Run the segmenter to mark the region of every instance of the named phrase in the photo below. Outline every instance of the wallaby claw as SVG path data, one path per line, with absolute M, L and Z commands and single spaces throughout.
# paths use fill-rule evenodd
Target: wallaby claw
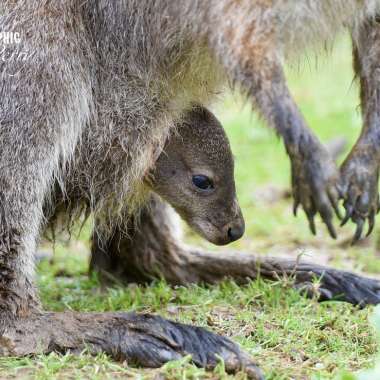
M 379 167 L 378 161 L 368 156 L 368 152 L 359 146 L 356 146 L 341 167 L 341 196 L 344 200 L 344 206 L 346 213 L 342 221 L 341 226 L 345 225 L 351 219 L 356 225 L 355 233 L 352 242 L 352 246 L 361 239 L 363 233 L 365 221 L 368 221 L 368 228 L 366 236 L 369 236 L 373 230 L 375 225 L 375 217 L 379 210 L 379 196 L 378 189 Z
M 296 217 L 298 206 L 301 204 L 309 223 L 309 227 L 313 235 L 316 235 L 316 230 L 314 218 L 317 213 L 319 213 L 331 237 L 336 239 L 337 235 L 332 221 L 334 213 L 341 219 L 342 217 L 339 208 L 338 170 L 329 155 L 322 146 L 315 149 L 306 157 L 299 155 L 295 155 L 291 157 L 292 167 L 292 183 L 294 203 L 293 208 L 293 213 Z

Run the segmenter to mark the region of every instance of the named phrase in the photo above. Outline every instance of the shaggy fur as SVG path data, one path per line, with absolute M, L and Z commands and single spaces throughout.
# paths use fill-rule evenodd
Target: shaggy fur
M 88 126 L 94 145 L 108 146 L 110 167 L 93 167 L 93 152 L 87 152 L 88 176 L 97 180 L 90 187 L 91 203 L 101 216 L 109 207 L 118 212 L 126 202 L 131 212 L 137 208 L 145 192 L 143 179 L 158 157 L 170 132 L 184 109 L 195 101 L 204 103 L 213 96 L 225 79 L 229 79 L 245 91 L 258 111 L 283 139 L 292 163 L 292 182 L 296 205 L 302 204 L 313 229 L 313 216 L 319 212 L 334 237 L 335 232 L 331 222 L 332 208 L 337 202 L 337 170 L 321 145 L 307 127 L 287 88 L 282 68 L 282 59 L 291 52 L 304 47 L 304 35 L 308 40 L 329 38 L 345 27 L 356 29 L 363 17 L 372 17 L 378 6 L 378 0 L 227 0 L 192 1 L 134 0 L 61 0 L 5 0 L 0 3 L 0 30 L 21 33 L 21 43 L 3 44 L 3 53 L 8 58 L 0 60 L 1 105 L 0 110 L 0 333 L 4 332 L 1 342 L 7 345 L 7 352 L 17 352 L 22 324 L 19 318 L 28 318 L 28 331 L 34 332 L 30 325 L 41 323 L 38 316 L 38 298 L 34 290 L 32 258 L 42 221 L 42 205 L 56 180 L 63 184 L 75 150 Z M 186 325 L 184 334 L 170 334 L 170 328 L 162 329 L 159 354 L 167 360 L 176 356 L 163 354 L 165 344 L 182 354 L 186 352 L 193 335 L 203 344 L 193 347 L 204 354 L 198 363 L 207 366 L 215 365 L 215 352 L 225 358 L 227 368 L 249 367 L 246 357 L 232 344 L 215 344 L 217 338 L 210 339 Z M 95 352 L 106 349 L 125 359 L 143 363 L 144 351 L 135 345 L 122 345 L 101 331 L 120 329 L 122 324 L 114 324 L 111 316 L 102 320 L 105 330 L 91 331 L 91 323 L 86 324 L 87 335 L 96 334 L 96 344 L 91 340 Z M 146 345 L 158 343 L 149 340 L 149 329 L 133 330 L 134 323 L 127 328 L 130 334 L 140 334 Z M 69 319 L 78 332 L 88 314 Z M 121 186 L 104 186 L 103 180 L 113 174 Z M 41 313 L 44 323 L 61 323 L 61 319 Z M 123 147 L 123 155 L 113 154 L 113 144 Z M 121 173 L 119 169 L 120 162 L 130 169 Z M 57 342 L 52 342 L 44 350 L 53 350 Z M 37 340 L 29 353 L 40 349 Z M 17 59 L 16 50 L 29 59 Z M 252 377 L 261 378 L 259 372 L 254 368 Z M 136 323 L 147 327 L 139 318 Z

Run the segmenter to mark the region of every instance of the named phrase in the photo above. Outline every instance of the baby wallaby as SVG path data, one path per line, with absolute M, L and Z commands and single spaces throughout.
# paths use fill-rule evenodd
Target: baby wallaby
M 189 225 L 193 230 L 212 243 L 219 245 L 227 244 L 240 238 L 244 232 L 244 220 L 236 196 L 234 177 L 234 162 L 228 139 L 220 123 L 212 113 L 200 105 L 194 105 L 190 110 L 186 111 L 167 141 L 162 152 L 159 156 L 154 167 L 144 180 L 147 187 L 170 204 Z M 72 208 L 81 209 L 83 204 L 87 207 L 88 200 L 93 198 L 92 191 L 94 184 L 99 182 L 104 188 L 111 187 L 120 188 L 114 181 L 122 181 L 123 175 L 121 170 L 116 177 L 112 170 L 102 172 L 101 183 L 95 173 L 88 170 L 87 161 L 80 157 L 86 157 L 89 152 L 97 152 L 90 157 L 93 163 L 92 167 L 99 168 L 106 166 L 113 167 L 107 161 L 107 155 L 108 145 L 90 137 L 91 131 L 88 131 L 89 135 L 84 138 L 80 149 L 76 152 L 71 169 L 71 173 L 65 179 L 65 194 L 56 194 L 52 221 L 56 220 L 58 215 L 69 213 Z M 96 225 L 102 231 L 109 220 L 117 219 L 118 215 L 113 218 L 108 216 L 107 220 L 103 220 L 101 215 L 96 217 Z M 125 170 L 128 170 L 127 160 L 125 160 Z M 122 150 L 118 156 L 123 157 Z M 115 143 L 114 149 L 119 149 Z M 115 212 L 110 208 L 110 213 Z
M 234 177 L 234 163 L 229 141 L 222 126 L 215 116 L 204 107 L 196 105 L 184 115 L 176 130 L 172 133 L 147 182 L 151 189 L 169 203 L 189 225 L 196 232 L 209 241 L 217 245 L 224 245 L 239 239 L 244 233 L 244 220 L 237 200 Z

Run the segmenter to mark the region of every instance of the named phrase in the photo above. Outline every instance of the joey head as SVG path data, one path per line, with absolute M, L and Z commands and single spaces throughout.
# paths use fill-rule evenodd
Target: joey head
M 234 163 L 229 141 L 221 125 L 214 115 L 204 107 L 195 106 L 184 115 L 175 132 L 172 133 L 150 176 L 149 184 L 151 188 L 171 205 L 189 225 L 193 230 L 212 243 L 219 245 L 224 245 L 241 238 L 244 233 L 244 220 L 237 200 L 234 176 Z

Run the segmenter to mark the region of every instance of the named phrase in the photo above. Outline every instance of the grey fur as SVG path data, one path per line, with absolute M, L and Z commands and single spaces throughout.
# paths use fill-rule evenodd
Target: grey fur
M 42 222 L 42 205 L 56 180 L 63 184 L 73 156 L 87 126 L 91 131 L 94 146 L 108 146 L 111 165 L 100 171 L 92 166 L 92 153 L 87 156 L 89 177 L 98 179 L 90 187 L 91 204 L 96 204 L 96 211 L 102 215 L 111 207 L 113 214 L 127 204 L 130 212 L 136 210 L 146 191 L 143 179 L 159 156 L 166 140 L 182 112 L 194 102 L 206 103 L 227 78 L 243 89 L 266 120 L 282 137 L 292 162 L 293 188 L 296 204 L 301 203 L 312 225 L 315 213 L 319 211 L 333 236 L 331 207 L 336 200 L 337 170 L 316 138 L 308 129 L 287 88 L 282 68 L 282 59 L 305 44 L 297 38 L 310 31 L 313 38 L 323 40 L 346 26 L 353 28 L 360 24 L 362 17 L 371 17 L 378 6 L 378 0 L 210 0 L 206 1 L 120 0 L 116 1 L 98 0 L 79 1 L 75 0 L 5 0 L 0 3 L 0 30 L 21 33 L 22 41 L 20 45 L 10 44 L 5 48 L 11 53 L 18 49 L 27 53 L 28 61 L 9 59 L 0 61 L 1 100 L 0 115 L 0 277 L 0 332 L 7 331 L 8 338 L 18 336 L 11 333 L 14 319 L 28 317 L 38 309 L 38 300 L 33 287 L 32 257 Z M 103 187 L 102 178 L 113 175 L 120 187 Z M 112 146 L 116 140 L 124 149 L 123 156 L 112 155 Z M 176 344 L 181 347 L 190 339 L 190 330 L 186 327 L 186 333 Z M 229 355 L 225 361 L 234 360 L 234 369 L 245 363 Z M 120 174 L 119 165 L 121 160 L 129 170 Z M 17 340 L 5 339 L 7 346 L 17 345 Z M 206 353 L 211 347 L 200 345 Z M 125 358 L 131 351 L 121 350 Z M 254 377 L 262 378 L 254 369 Z M 202 365 L 211 364 L 204 358 Z

